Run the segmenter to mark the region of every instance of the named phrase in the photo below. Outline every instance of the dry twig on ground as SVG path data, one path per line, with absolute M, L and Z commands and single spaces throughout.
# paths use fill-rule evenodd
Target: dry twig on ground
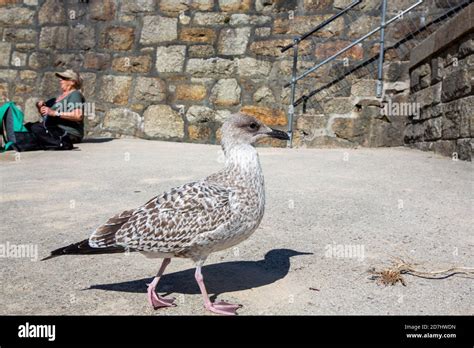
M 402 285 L 407 286 L 403 276 L 405 274 L 428 279 L 445 279 L 457 274 L 463 274 L 470 278 L 474 278 L 474 267 L 452 267 L 448 269 L 435 271 L 424 271 L 416 269 L 417 264 L 407 262 L 400 258 L 396 258 L 392 261 L 392 265 L 387 268 L 378 271 L 374 266 L 369 271 L 372 275 L 371 279 L 376 281 L 380 285 L 396 285 L 399 281 Z

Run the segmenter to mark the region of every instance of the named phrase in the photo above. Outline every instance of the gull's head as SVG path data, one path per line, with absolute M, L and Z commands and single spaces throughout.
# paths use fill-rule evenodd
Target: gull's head
M 222 127 L 222 145 L 224 150 L 237 145 L 245 145 L 247 144 L 252 145 L 259 140 L 268 137 L 285 140 L 289 140 L 288 134 L 286 132 L 270 128 L 256 118 L 252 116 L 236 113 L 227 118 Z

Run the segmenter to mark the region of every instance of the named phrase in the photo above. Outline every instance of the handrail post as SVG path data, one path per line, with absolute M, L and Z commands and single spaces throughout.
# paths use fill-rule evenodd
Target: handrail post
M 378 98 L 382 97 L 383 91 L 383 65 L 384 61 L 385 39 L 386 14 L 387 4 L 387 0 L 383 0 L 382 3 L 381 21 L 380 30 L 380 38 L 379 45 L 380 49 L 378 63 L 378 75 L 376 89 L 376 95 Z
M 286 147 L 292 147 L 293 135 L 293 127 L 294 111 L 294 107 L 296 88 L 297 60 L 298 62 L 298 49 L 300 38 L 294 38 L 293 52 L 293 56 L 292 75 L 291 86 L 290 103 L 288 111 L 288 131 L 289 139 Z

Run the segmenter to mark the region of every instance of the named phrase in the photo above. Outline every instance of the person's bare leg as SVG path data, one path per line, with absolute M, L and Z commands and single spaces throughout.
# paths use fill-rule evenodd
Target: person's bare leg
M 229 315 L 236 315 L 236 310 L 242 306 L 238 304 L 233 304 L 227 303 L 222 301 L 213 303 L 210 300 L 204 284 L 203 277 L 201 273 L 201 267 L 199 264 L 196 269 L 195 277 L 200 289 L 204 299 L 204 304 L 206 309 L 210 311 L 218 314 Z
M 160 296 L 156 294 L 155 290 L 158 283 L 166 268 L 170 262 L 170 258 L 164 258 L 160 268 L 156 276 L 150 284 L 148 284 L 147 295 L 148 301 L 153 308 L 156 309 L 163 307 L 177 306 L 173 303 L 175 298 L 165 298 Z

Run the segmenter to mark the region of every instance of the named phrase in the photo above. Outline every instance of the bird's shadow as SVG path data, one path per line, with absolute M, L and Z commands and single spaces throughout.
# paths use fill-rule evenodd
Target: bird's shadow
M 263 260 L 255 261 L 235 261 L 219 263 L 208 265 L 202 267 L 202 272 L 208 293 L 213 294 L 210 299 L 213 300 L 220 294 L 250 289 L 267 285 L 275 282 L 285 277 L 290 269 L 290 257 L 301 255 L 310 255 L 313 253 L 307 253 L 286 249 L 275 249 L 268 252 Z M 195 268 L 162 275 L 156 291 L 161 293 L 165 292 L 165 296 L 172 293 L 177 294 L 199 294 L 200 292 L 194 276 Z M 153 278 L 144 278 L 124 282 L 92 285 L 86 290 L 95 289 L 124 292 L 145 293 L 147 288 L 146 284 L 150 283 Z

